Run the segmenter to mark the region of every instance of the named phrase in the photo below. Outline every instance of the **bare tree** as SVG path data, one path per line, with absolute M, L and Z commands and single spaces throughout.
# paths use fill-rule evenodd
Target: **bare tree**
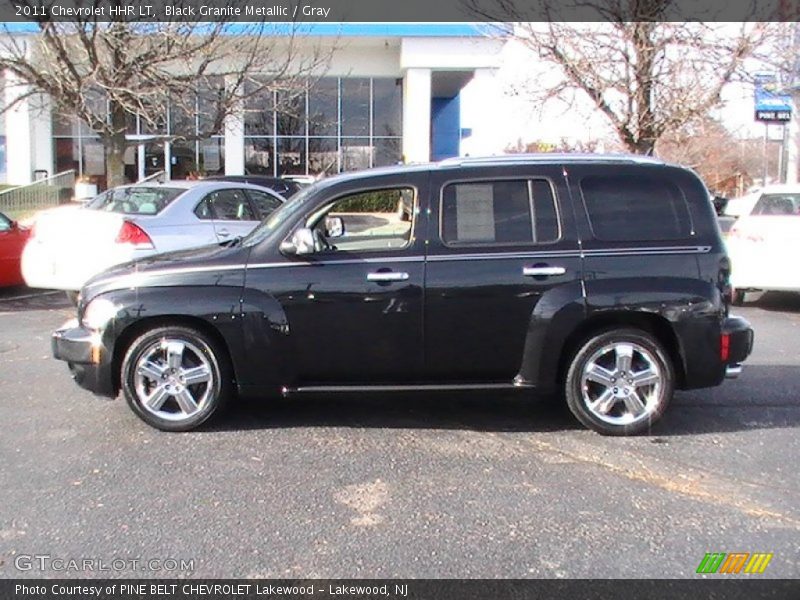
M 161 130 L 167 113 L 195 120 L 200 128 L 188 133 L 182 139 L 196 139 L 219 133 L 227 117 L 241 110 L 248 98 L 263 97 L 275 89 L 291 111 L 291 98 L 302 92 L 309 81 L 323 70 L 332 52 L 300 45 L 297 27 L 293 24 L 200 22 L 161 22 L 101 21 L 96 16 L 68 22 L 38 21 L 36 34 L 21 35 L 7 29 L 0 47 L 0 67 L 25 89 L 17 97 L 16 102 L 35 96 L 48 95 L 57 111 L 80 119 L 97 135 L 105 147 L 108 186 L 124 183 L 124 155 L 126 146 L 136 142 L 125 137 L 131 115 L 137 115 L 150 130 Z M 84 5 L 108 5 L 107 0 L 92 0 Z
M 720 103 L 723 86 L 735 80 L 748 78 L 744 62 L 757 57 L 772 39 L 776 24 L 760 22 L 740 23 L 675 22 L 671 0 L 598 0 L 578 3 L 583 17 L 593 18 L 595 22 L 568 22 L 562 19 L 555 2 L 528 0 L 466 0 L 473 13 L 494 21 L 515 21 L 511 36 L 528 47 L 556 76 L 537 79 L 530 93 L 534 103 L 540 106 L 555 98 L 572 104 L 581 96 L 588 98 L 605 117 L 624 145 L 630 152 L 651 154 L 659 139 L 688 123 L 705 116 Z M 524 22 L 531 10 L 547 19 L 541 22 Z

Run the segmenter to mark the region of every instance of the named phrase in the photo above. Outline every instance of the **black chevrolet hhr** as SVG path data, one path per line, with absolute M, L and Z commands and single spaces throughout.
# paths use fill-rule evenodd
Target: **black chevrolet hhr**
M 646 431 L 664 412 L 675 390 L 715 386 L 738 374 L 753 345 L 753 331 L 745 320 L 729 315 L 730 268 L 707 189 L 693 172 L 648 158 L 625 156 L 544 155 L 453 159 L 434 164 L 375 169 L 330 178 L 302 191 L 245 238 L 210 247 L 159 256 L 109 270 L 90 281 L 81 292 L 77 318 L 53 334 L 54 357 L 66 361 L 78 385 L 113 398 L 121 391 L 134 412 L 151 426 L 170 431 L 190 430 L 205 422 L 233 397 L 406 390 L 509 390 L 562 394 L 578 421 L 602 434 L 623 435 Z

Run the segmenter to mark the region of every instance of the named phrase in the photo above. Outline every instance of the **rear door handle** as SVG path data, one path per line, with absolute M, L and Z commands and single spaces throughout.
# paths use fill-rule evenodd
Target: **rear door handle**
M 390 272 L 392 271 L 383 272 L 379 271 L 379 272 L 368 273 L 367 278 L 368 281 L 379 282 L 385 282 L 404 281 L 409 279 L 409 274 L 405 272 Z
M 219 229 L 221 230 L 217 230 L 217 234 L 221 237 L 227 237 L 231 235 L 229 231 L 226 229 Z
M 543 276 L 553 276 L 564 275 L 566 271 L 565 267 L 555 266 L 534 266 L 530 267 L 523 267 L 523 275 L 532 277 Z

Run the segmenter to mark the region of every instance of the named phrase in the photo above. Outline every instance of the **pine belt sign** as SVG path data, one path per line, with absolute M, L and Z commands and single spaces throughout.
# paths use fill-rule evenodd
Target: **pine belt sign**
M 755 79 L 754 101 L 755 107 L 755 120 L 766 122 L 787 122 L 791 120 L 792 106 L 791 97 L 787 94 L 779 92 L 777 83 L 773 75 L 765 74 L 758 74 Z

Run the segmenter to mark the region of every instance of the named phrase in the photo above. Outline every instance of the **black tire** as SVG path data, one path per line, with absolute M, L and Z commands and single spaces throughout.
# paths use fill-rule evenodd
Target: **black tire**
M 79 292 L 77 291 L 73 291 L 69 290 L 71 291 L 65 291 L 65 294 L 70 303 L 74 306 L 78 306 L 78 302 Z
M 227 354 L 216 342 L 203 333 L 193 328 L 182 326 L 157 327 L 145 332 L 135 339 L 125 354 L 121 368 L 121 388 L 128 404 L 135 414 L 150 426 L 165 431 L 186 431 L 194 429 L 222 411 L 234 393 L 232 370 Z M 166 359 L 167 350 L 163 349 L 167 341 L 190 350 L 189 356 L 181 359 L 188 362 L 193 355 L 198 355 L 194 365 L 188 364 L 186 368 L 205 366 L 210 373 L 208 382 L 181 386 L 192 394 L 201 393 L 202 401 L 197 403 L 197 412 L 181 417 L 182 410 L 175 394 L 168 397 L 164 403 L 165 409 L 157 412 L 168 413 L 170 408 L 177 408 L 172 417 L 165 418 L 144 407 L 136 379 L 137 364 L 144 356 L 157 352 L 160 345 L 165 356 L 163 367 L 167 368 Z
M 615 328 L 596 333 L 583 342 L 573 356 L 565 380 L 565 394 L 568 406 L 575 417 L 586 427 L 604 435 L 622 436 L 633 435 L 649 430 L 653 424 L 661 418 L 671 399 L 674 391 L 675 374 L 671 359 L 661 343 L 651 335 L 641 330 L 632 328 Z M 650 388 L 652 401 L 644 403 L 646 409 L 642 416 L 628 423 L 612 423 L 599 418 L 589 407 L 583 393 L 583 382 L 584 370 L 591 359 L 606 348 L 615 346 L 617 344 L 632 344 L 647 353 L 648 357 L 658 368 L 659 383 Z M 635 385 L 629 386 L 621 378 L 613 389 L 638 390 Z M 614 399 L 614 411 L 621 410 L 623 405 L 627 408 L 626 399 Z M 636 350 L 634 356 L 635 366 L 641 364 L 646 355 Z M 623 419 L 625 415 L 605 415 L 610 419 Z M 632 368 L 628 376 L 640 370 Z M 592 387 L 594 383 L 587 383 L 587 388 Z
M 746 297 L 746 292 L 742 290 L 734 289 L 732 296 L 732 304 L 735 306 L 744 306 Z

